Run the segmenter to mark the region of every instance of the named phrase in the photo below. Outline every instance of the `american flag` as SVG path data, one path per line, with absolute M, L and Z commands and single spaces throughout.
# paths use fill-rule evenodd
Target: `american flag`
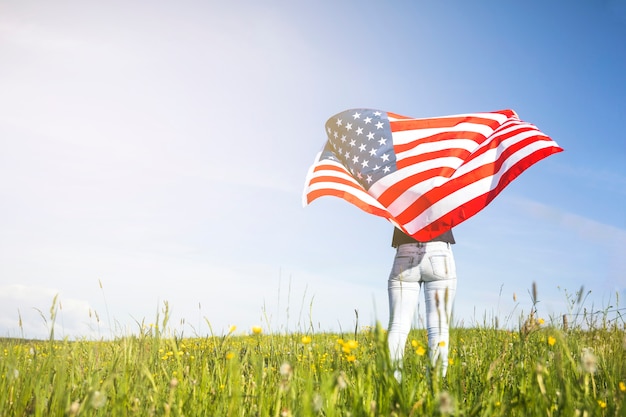
M 307 175 L 303 198 L 305 206 L 321 196 L 334 196 L 342 198 L 369 213 L 386 218 L 393 224 L 420 241 L 428 241 L 466 220 L 484 208 L 512 181 L 526 169 L 540 160 L 563 150 L 554 141 L 531 124 L 520 120 L 513 110 L 500 111 L 418 119 L 378 110 L 366 109 L 351 109 L 333 116 L 326 123 L 327 143 L 317 156 Z

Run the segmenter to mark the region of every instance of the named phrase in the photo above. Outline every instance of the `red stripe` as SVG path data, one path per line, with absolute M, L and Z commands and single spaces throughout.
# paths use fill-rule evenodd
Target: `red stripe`
M 540 140 L 552 140 L 546 136 L 534 135 L 517 144 L 511 145 L 500 154 L 498 155 L 496 160 L 490 164 L 484 164 L 480 167 L 488 167 L 481 171 L 474 170 L 452 181 L 442 185 L 436 189 L 446 194 L 457 190 L 449 188 L 460 182 L 464 177 L 467 181 L 459 185 L 459 189 L 472 182 L 485 177 L 484 173 L 494 169 L 497 171 L 501 166 L 503 161 L 511 154 L 530 143 Z M 384 206 L 388 207 L 398 197 L 409 188 L 427 179 L 423 176 L 415 175 L 406 178 L 413 178 L 415 182 L 406 181 L 395 183 L 382 193 L 378 199 Z M 502 141 L 524 131 L 535 130 L 537 129 L 526 126 L 520 129 L 514 130 L 491 141 L 487 145 L 476 150 L 465 159 L 462 165 L 457 168 L 458 169 L 477 158 L 484 155 L 484 153 L 501 145 Z M 454 174 L 449 172 L 449 167 L 439 173 L 434 169 L 424 172 L 430 172 L 434 176 L 441 175 L 449 178 Z M 398 169 L 408 166 L 408 164 L 397 162 Z M 432 204 L 440 199 L 435 200 L 428 198 L 429 204 Z M 484 174 L 477 178 L 474 175 L 482 173 Z M 542 134 L 538 130 L 537 134 Z M 436 192 L 433 189 L 431 193 Z
M 447 196 L 463 188 L 472 183 L 496 174 L 506 160 L 509 156 L 525 146 L 536 141 L 535 137 L 531 137 L 509 148 L 505 149 L 497 158 L 494 162 L 482 165 L 476 169 L 469 172 L 457 178 L 427 192 L 421 196 L 401 213 L 397 218 L 398 222 L 402 224 L 408 223 L 425 211 L 431 206 Z M 532 153 L 531 155 L 541 156 L 536 159 L 532 159 L 525 157 L 520 161 L 533 161 L 524 166 L 524 169 L 551 154 L 559 152 L 563 149 L 550 147 Z M 518 162 L 501 175 L 500 182 L 512 175 L 511 179 L 506 181 L 506 185 L 513 179 L 518 176 L 520 172 L 509 174 L 512 168 L 518 166 Z M 547 151 L 547 155 L 544 155 L 543 151 Z
M 325 196 L 333 196 L 341 198 L 360 208 L 362 211 L 386 218 L 391 218 L 390 214 L 386 211 L 365 202 L 352 194 L 348 193 L 348 192 L 331 188 L 326 188 L 324 189 L 314 190 L 307 193 L 307 203 L 310 203 L 316 199 Z
M 419 154 L 397 160 L 396 163 L 397 169 L 404 168 L 418 163 L 441 158 L 450 157 L 456 157 L 464 160 L 470 156 L 471 152 L 461 148 L 450 148 L 441 150 L 424 153 L 419 153 Z M 446 169 L 449 167 L 442 167 L 442 169 Z
M 354 188 L 359 188 L 364 191 L 362 187 L 353 181 L 347 179 L 334 176 L 315 176 L 309 181 L 309 185 L 326 182 L 333 183 L 341 184 L 350 186 Z
M 497 186 L 493 189 L 455 208 L 448 213 L 413 234 L 413 237 L 421 241 L 428 241 L 475 215 L 485 207 L 507 186 L 524 171 L 537 162 L 551 155 L 562 151 L 563 149 L 559 147 L 551 147 L 538 150 L 522 159 L 512 166 L 506 172 L 500 179 Z
M 454 139 L 468 139 L 480 144 L 486 139 L 485 135 L 476 132 L 468 131 L 455 131 L 451 132 L 444 132 L 418 139 L 408 143 L 400 144 L 394 144 L 394 151 L 397 153 L 404 152 L 414 148 L 422 144 Z
M 538 133 L 534 136 L 530 136 L 533 138 L 533 141 L 544 140 L 552 140 L 540 132 L 534 127 L 527 124 L 523 125 L 519 125 L 516 129 L 510 131 L 504 134 L 498 134 L 498 132 L 494 132 L 493 137 L 487 145 L 476 149 L 473 153 L 468 159 L 464 161 L 464 165 L 475 159 L 492 149 L 499 147 L 503 141 L 510 138 L 527 131 L 534 131 Z
M 314 172 L 317 172 L 325 170 L 335 171 L 344 173 L 348 175 L 350 175 L 348 171 L 345 168 L 330 164 L 326 164 L 326 163 L 321 162 L 314 168 Z
M 497 120 L 467 115 L 469 116 L 435 118 L 429 119 L 410 119 L 390 121 L 391 132 L 426 129 L 439 128 L 450 128 L 456 126 L 461 123 L 467 123 L 478 124 L 488 126 L 494 131 L 500 124 Z
M 402 194 L 411 187 L 422 182 L 437 176 L 450 177 L 455 172 L 455 168 L 445 168 L 435 168 L 411 175 L 396 182 L 381 194 L 377 199 L 383 206 L 388 207 Z

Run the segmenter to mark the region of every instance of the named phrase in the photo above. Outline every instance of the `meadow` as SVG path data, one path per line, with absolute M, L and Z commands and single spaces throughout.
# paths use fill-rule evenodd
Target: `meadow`
M 498 329 L 496 325 L 452 329 L 448 375 L 444 378 L 429 364 L 425 329 L 416 329 L 409 335 L 402 382 L 397 383 L 388 359 L 385 330 L 379 326 L 357 328 L 348 334 L 312 333 L 266 334 L 260 326 L 247 329 L 231 328 L 227 335 L 179 338 L 167 331 L 167 313 L 153 325 L 141 325 L 138 334 L 109 340 L 57 340 L 52 333 L 49 340 L 0 339 L 0 416 L 353 416 L 624 416 L 626 389 L 626 343 L 623 320 L 598 320 L 586 325 L 547 322 L 531 313 L 513 330 Z

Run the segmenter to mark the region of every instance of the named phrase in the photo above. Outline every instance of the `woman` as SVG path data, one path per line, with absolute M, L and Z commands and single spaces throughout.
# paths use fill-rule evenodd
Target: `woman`
M 388 343 L 392 362 L 396 368 L 395 375 L 400 382 L 403 356 L 406 342 L 418 304 L 420 289 L 424 287 L 426 318 L 428 336 L 429 356 L 434 367 L 440 362 L 442 375 L 446 375 L 448 362 L 449 325 L 456 289 L 456 269 L 451 247 L 455 242 L 452 231 L 448 231 L 428 242 L 419 242 L 396 228 L 393 235 L 392 246 L 397 249 L 388 283 L 390 318 L 388 333 Z

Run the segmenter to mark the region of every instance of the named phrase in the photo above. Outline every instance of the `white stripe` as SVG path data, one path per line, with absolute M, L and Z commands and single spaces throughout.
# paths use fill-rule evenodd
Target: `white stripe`
M 389 121 L 419 120 L 441 120 L 458 118 L 463 117 L 481 118 L 490 119 L 496 121 L 500 124 L 503 124 L 505 120 L 510 119 L 506 115 L 499 113 L 494 113 L 488 112 L 486 113 L 472 113 L 460 114 L 445 116 L 430 117 L 422 118 L 397 118 L 393 117 L 387 113 Z
M 316 191 L 323 190 L 336 190 L 340 191 L 345 192 L 352 195 L 366 204 L 377 208 L 382 210 L 387 211 L 379 202 L 366 192 L 362 190 L 354 188 L 344 184 L 329 181 L 327 182 L 320 182 L 310 185 L 307 189 L 306 194 Z
M 402 152 L 396 153 L 396 161 L 400 161 L 409 157 L 426 153 L 450 149 L 463 149 L 472 153 L 477 148 L 478 144 L 474 141 L 470 139 L 462 139 L 458 138 L 456 139 L 444 140 L 433 142 L 423 143 L 409 150 Z
M 512 155 L 505 161 L 498 172 L 493 175 L 474 182 L 459 190 L 446 196 L 437 202 L 410 222 L 404 226 L 411 234 L 425 227 L 437 219 L 479 196 L 484 194 L 496 188 L 503 175 L 516 163 L 538 150 L 553 147 L 555 147 L 555 143 L 551 141 L 539 141 L 528 145 Z M 397 216 L 401 214 L 403 210 L 389 210 L 392 215 Z M 408 208 L 408 204 L 404 209 Z
M 451 127 L 431 128 L 424 128 L 412 130 L 400 131 L 393 131 L 393 138 L 394 144 L 402 145 L 437 134 L 460 131 L 468 131 L 478 133 L 485 137 L 487 137 L 493 133 L 493 129 L 486 125 L 468 122 L 464 122 Z
M 369 188 L 368 192 L 376 198 L 380 197 L 386 190 L 398 182 L 413 175 L 435 168 L 449 167 L 455 169 L 464 161 L 462 159 L 455 157 L 444 157 L 430 160 L 411 165 L 398 170 L 382 178 L 376 182 Z
M 495 162 L 497 158 L 497 154 L 516 143 L 520 142 L 530 137 L 539 136 L 537 131 L 531 131 L 521 132 L 500 142 L 496 148 L 491 149 L 480 156 L 462 165 L 454 174 L 451 179 L 459 177 L 483 165 Z M 543 140 L 538 140 L 538 142 L 547 142 Z M 497 141 L 496 137 L 493 141 Z

